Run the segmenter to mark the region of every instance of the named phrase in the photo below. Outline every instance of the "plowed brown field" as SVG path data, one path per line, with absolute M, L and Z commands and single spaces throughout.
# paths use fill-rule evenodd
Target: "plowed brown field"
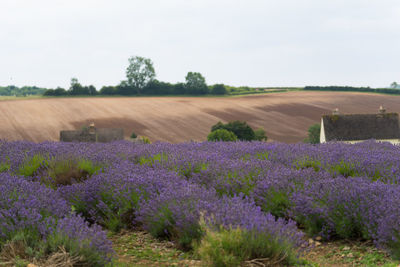
M 297 92 L 273 93 L 262 95 L 226 98 L 196 97 L 151 97 L 73 98 L 50 98 L 9 101 L 0 101 L 0 139 L 15 140 L 28 140 L 38 142 L 48 140 L 59 140 L 59 131 L 78 129 L 91 122 L 95 123 L 97 127 L 109 127 L 124 128 L 125 134 L 128 138 L 133 130 L 138 135 L 146 135 L 153 141 L 182 142 L 192 140 L 200 141 L 205 139 L 212 125 L 219 121 L 242 120 L 247 121 L 253 128 L 264 127 L 270 140 L 286 142 L 291 143 L 301 141 L 306 137 L 308 127 L 319 121 L 322 114 L 330 114 L 333 109 L 337 107 L 341 113 L 376 113 L 380 105 L 384 105 L 388 112 L 400 112 L 400 96 L 343 92 L 319 92 L 299 91 Z

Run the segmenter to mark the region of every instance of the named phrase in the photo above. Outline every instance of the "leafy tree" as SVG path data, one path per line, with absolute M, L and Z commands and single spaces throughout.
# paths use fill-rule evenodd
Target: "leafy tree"
M 267 138 L 265 130 L 262 128 L 260 128 L 254 131 L 255 135 L 255 140 L 262 141 L 267 141 L 268 138 Z
M 213 131 L 207 136 L 207 140 L 210 141 L 235 141 L 237 140 L 237 136 L 232 132 L 225 129 L 218 129 L 214 131 Z
M 72 78 L 71 80 L 71 84 L 68 93 L 71 95 L 95 95 L 97 94 L 97 90 L 96 89 L 93 85 L 87 86 L 83 86 L 79 83 L 77 78 Z
M 57 96 L 63 96 L 68 95 L 68 92 L 63 88 L 57 87 L 54 91 L 54 95 Z
M 69 94 L 72 95 L 88 95 L 89 93 L 90 92 L 79 83 L 77 78 L 72 78 L 71 81 L 69 90 Z
M 220 120 L 219 122 L 211 127 L 211 132 L 215 131 L 219 129 L 224 129 L 225 127 L 225 126 Z
M 116 87 L 112 86 L 103 86 L 100 90 L 100 94 L 103 95 L 113 95 L 117 94 L 117 92 Z
M 128 82 L 124 81 L 122 81 L 116 88 L 116 94 L 119 95 L 133 95 L 137 92 L 137 88 L 136 91 L 134 87 L 129 85 Z
M 217 84 L 213 86 L 211 90 L 211 94 L 218 95 L 222 95 L 227 94 L 227 90 L 224 84 Z
M 186 91 L 185 84 L 183 83 L 178 83 L 173 85 L 173 94 L 182 95 L 186 93 Z
M 175 87 L 171 84 L 166 82 L 162 82 L 155 79 L 155 80 L 150 81 L 147 85 L 143 90 L 143 94 L 152 95 L 168 95 L 173 94 L 174 88 Z
M 320 143 L 320 135 L 321 125 L 317 123 L 310 126 L 308 130 L 308 137 L 305 141 L 305 142 L 313 144 L 316 144 Z
M 200 73 L 196 72 L 188 72 L 188 73 L 185 78 L 186 80 L 185 86 L 188 94 L 196 94 L 194 95 L 203 94 L 207 94 L 208 92 L 208 88 L 204 78 Z
M 98 93 L 96 89 L 93 85 L 91 85 L 87 87 L 88 89 L 89 95 L 97 95 Z
M 151 60 L 143 57 L 136 56 L 129 58 L 129 65 L 126 71 L 127 83 L 130 86 L 135 88 L 139 94 L 147 84 L 155 78 L 156 74 Z
M 216 125 L 212 126 L 211 131 L 214 131 L 220 129 L 224 129 L 232 132 L 236 135 L 239 140 L 249 141 L 254 140 L 256 140 L 256 136 L 254 130 L 245 122 L 240 121 L 236 120 L 237 121 L 233 121 L 226 123 L 228 124 L 223 124 L 222 122 L 218 122 Z
M 54 92 L 56 90 L 52 89 L 50 89 L 46 90 L 43 94 L 43 96 L 54 96 L 55 95 Z
M 137 138 L 137 136 L 135 132 L 132 132 L 131 136 L 129 137 L 133 139 Z
M 397 82 L 393 82 L 391 85 L 391 88 L 396 89 L 398 87 L 398 83 Z

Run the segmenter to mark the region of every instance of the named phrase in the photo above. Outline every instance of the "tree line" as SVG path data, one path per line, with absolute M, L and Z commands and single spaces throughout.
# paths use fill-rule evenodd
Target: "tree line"
M 400 94 L 400 90 L 399 89 L 391 88 L 379 88 L 361 87 L 341 86 L 308 86 L 304 87 L 304 90 L 308 90 L 329 91 L 346 91 L 367 92 L 384 93 L 387 94 Z
M 13 85 L 9 85 L 11 86 L 0 87 L 0 95 L 5 96 L 19 96 L 38 95 L 42 95 L 47 89 L 34 86 L 30 86 L 18 87 Z
M 53 89 L 49 89 L 44 92 L 44 96 L 63 96 L 86 95 L 90 96 L 97 95 L 121 95 L 125 96 L 136 95 L 204 95 L 208 94 L 219 95 L 223 95 L 228 93 L 227 87 L 222 84 L 217 84 L 212 86 L 208 86 L 204 77 L 198 72 L 188 72 L 185 78 L 185 82 L 174 84 L 157 80 L 155 70 L 151 60 L 143 57 L 136 56 L 129 58 L 129 64 L 126 70 L 126 80 L 120 82 L 120 84 L 113 86 L 103 86 L 98 92 L 93 85 L 85 86 L 81 85 L 76 78 L 71 79 L 71 84 L 68 90 L 61 88 Z

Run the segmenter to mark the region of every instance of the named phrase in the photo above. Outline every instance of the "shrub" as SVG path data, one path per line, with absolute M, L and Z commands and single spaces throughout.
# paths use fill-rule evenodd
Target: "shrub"
M 203 222 L 201 222 L 202 229 L 205 234 L 201 241 L 194 244 L 196 254 L 204 261 L 211 266 L 221 267 L 226 266 L 242 266 L 245 261 L 256 260 L 260 266 L 274 266 L 278 263 L 289 265 L 299 263 L 295 250 L 290 242 L 273 235 L 271 233 L 254 230 L 248 230 L 240 228 L 227 228 L 221 227 L 216 230 L 209 227 Z
M 224 129 L 219 129 L 210 133 L 207 138 L 208 141 L 236 141 L 237 139 L 236 135 L 232 132 Z
M 137 138 L 137 136 L 135 132 L 132 132 L 131 136 L 129 137 L 133 139 Z
M 321 125 L 319 124 L 314 124 L 310 126 L 308 130 L 308 138 L 304 141 L 307 143 L 316 144 L 320 143 L 320 135 Z
M 267 138 L 266 133 L 264 129 L 262 128 L 260 128 L 254 131 L 255 135 L 255 140 L 262 141 L 267 141 L 268 137 Z
M 247 141 L 256 140 L 256 137 L 254 131 L 246 122 L 238 121 L 232 121 L 224 125 L 222 122 L 219 122 L 213 126 L 212 126 L 211 130 L 212 132 L 219 129 L 224 129 L 233 132 L 237 137 L 237 139 Z
M 144 144 L 151 144 L 151 142 L 149 138 L 145 136 L 143 136 L 142 135 L 141 140 Z

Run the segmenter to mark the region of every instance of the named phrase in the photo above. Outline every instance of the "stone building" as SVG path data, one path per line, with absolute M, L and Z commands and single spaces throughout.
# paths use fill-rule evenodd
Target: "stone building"
M 324 143 L 330 141 L 338 141 L 350 143 L 355 143 L 370 139 L 374 139 L 378 141 L 385 141 L 394 144 L 400 144 L 400 132 L 399 113 L 387 113 L 383 107 L 380 107 L 378 114 L 340 114 L 336 108 L 332 115 L 326 115 L 322 116 L 321 120 L 320 143 Z

